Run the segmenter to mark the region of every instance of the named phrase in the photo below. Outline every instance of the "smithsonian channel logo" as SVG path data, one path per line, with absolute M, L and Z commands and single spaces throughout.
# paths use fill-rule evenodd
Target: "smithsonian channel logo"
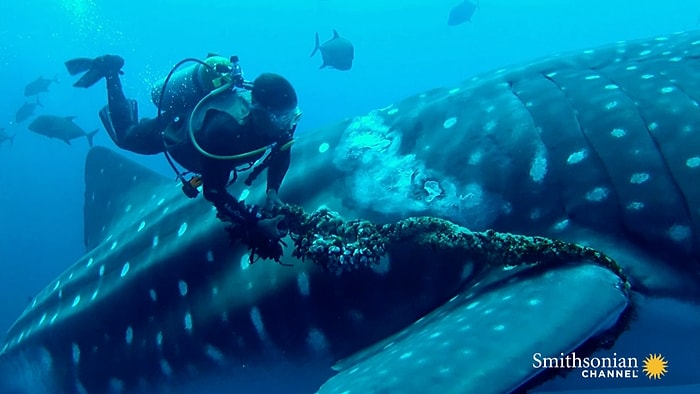
M 650 354 L 640 362 L 637 357 L 618 357 L 617 353 L 613 353 L 612 357 L 578 357 L 575 352 L 567 355 L 560 353 L 560 357 L 543 357 L 541 353 L 534 353 L 532 366 L 536 369 L 549 368 L 560 368 L 580 370 L 581 376 L 586 379 L 636 379 L 641 376 L 645 376 L 651 380 L 656 380 L 660 379 L 667 373 L 668 361 L 660 354 Z

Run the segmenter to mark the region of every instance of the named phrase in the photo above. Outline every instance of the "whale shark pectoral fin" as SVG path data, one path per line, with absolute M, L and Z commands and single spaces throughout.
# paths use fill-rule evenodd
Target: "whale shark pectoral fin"
M 502 277 L 485 285 L 482 279 L 479 287 L 466 290 L 401 332 L 337 363 L 333 368 L 341 371 L 321 387 L 319 394 L 335 392 L 351 387 L 358 392 L 438 392 L 442 391 L 477 392 L 487 386 L 490 392 L 509 392 L 523 385 L 546 369 L 532 367 L 538 353 L 543 357 L 559 357 L 579 348 L 594 337 L 618 325 L 630 302 L 627 294 L 621 290 L 622 282 L 616 275 L 604 268 L 589 264 L 576 264 L 543 271 L 528 268 L 514 274 L 515 281 L 503 277 L 505 271 L 495 272 Z

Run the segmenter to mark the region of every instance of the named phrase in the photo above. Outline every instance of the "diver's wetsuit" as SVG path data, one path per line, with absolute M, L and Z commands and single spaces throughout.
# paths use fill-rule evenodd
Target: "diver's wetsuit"
M 159 120 L 145 118 L 141 120 L 133 119 L 130 101 L 124 95 L 118 73 L 113 73 L 106 76 L 110 117 L 115 134 L 115 142 L 119 147 L 136 153 L 148 155 L 162 153 L 166 150 L 162 133 L 174 119 L 170 117 L 163 117 Z M 252 151 L 277 141 L 264 136 L 265 133 L 256 133 L 249 121 L 242 125 L 226 112 L 210 109 L 205 116 L 197 141 L 204 150 L 215 155 L 234 155 Z M 230 174 L 236 167 L 253 162 L 260 158 L 264 153 L 238 160 L 222 160 L 209 158 L 192 149 L 178 151 L 187 153 L 188 158 L 171 151 L 174 159 L 180 163 L 197 162 L 202 176 L 204 197 L 213 203 L 220 210 L 227 207 L 239 207 L 240 203 L 225 190 Z M 288 149 L 276 153 L 270 160 L 267 169 L 267 190 L 278 191 L 289 167 L 291 154 Z

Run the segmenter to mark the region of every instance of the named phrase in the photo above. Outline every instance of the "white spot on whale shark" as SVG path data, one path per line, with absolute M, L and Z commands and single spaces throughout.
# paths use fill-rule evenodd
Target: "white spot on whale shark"
M 615 128 L 610 132 L 611 136 L 615 137 L 616 138 L 621 138 L 625 136 L 626 135 L 626 131 L 624 129 L 620 128 Z
M 637 184 L 641 184 L 649 180 L 650 176 L 648 173 L 635 173 L 631 175 L 630 179 L 630 183 Z
M 541 183 L 544 179 L 547 172 L 547 165 L 546 150 L 543 146 L 539 146 L 531 163 L 530 170 L 529 174 L 532 180 L 537 183 Z
M 186 282 L 182 280 L 179 280 L 178 282 L 178 286 L 179 292 L 182 297 L 186 296 L 188 292 L 188 286 Z
M 632 210 L 642 210 L 640 209 L 644 208 L 644 203 L 636 201 L 632 201 L 634 202 L 630 202 L 627 206 L 627 209 Z
M 304 272 L 303 272 L 297 275 L 297 284 L 300 294 L 304 296 L 309 296 L 310 292 L 310 287 L 308 275 Z
M 129 271 L 130 269 L 130 264 L 131 263 L 127 262 L 123 265 L 120 275 L 121 277 L 125 277 Z
M 72 346 L 72 358 L 74 365 L 77 365 L 79 363 L 80 359 L 80 350 L 79 346 L 75 343 L 73 343 Z
M 576 164 L 580 162 L 586 158 L 588 154 L 587 150 L 583 149 L 581 150 L 573 153 L 568 156 L 567 160 L 567 164 Z
M 193 328 L 193 324 L 192 315 L 188 312 L 186 312 L 184 318 L 184 327 L 190 334 Z
M 133 340 L 133 334 L 134 336 L 133 328 L 130 326 L 128 326 L 125 333 L 125 341 L 127 344 L 131 344 Z
M 183 222 L 179 228 L 177 233 L 178 237 L 180 237 L 184 235 L 187 230 L 188 226 L 187 222 Z
M 569 223 L 569 219 L 564 219 L 557 222 L 552 226 L 553 230 L 559 232 L 564 230 L 568 227 Z
M 686 166 L 690 168 L 695 168 L 700 167 L 700 157 L 695 156 L 697 157 L 692 157 L 686 160 Z
M 585 197 L 588 200 L 592 202 L 600 202 L 607 198 L 609 194 L 609 190 L 607 188 L 603 187 L 596 187 L 587 193 Z
M 457 122 L 457 118 L 455 117 L 450 117 L 443 122 L 443 127 L 446 129 L 452 128 Z
M 481 161 L 483 157 L 483 152 L 479 150 L 478 150 L 474 152 L 469 156 L 468 164 L 471 165 L 478 165 Z
M 171 376 L 173 373 L 172 367 L 170 365 L 167 360 L 163 359 L 159 360 L 161 371 L 165 376 Z
M 668 236 L 673 240 L 677 242 L 681 242 L 687 240 L 691 234 L 691 230 L 689 226 L 676 224 L 672 226 L 667 230 Z
M 317 353 L 322 353 L 328 349 L 328 340 L 323 332 L 319 328 L 312 327 L 309 331 L 306 340 L 307 344 L 311 350 Z
M 205 345 L 205 350 L 204 352 L 208 357 L 217 362 L 219 362 L 224 361 L 225 357 L 222 351 L 218 348 L 210 344 Z
M 260 310 L 256 307 L 252 307 L 249 314 L 252 323 L 255 328 L 258 335 L 261 340 L 265 341 L 267 338 L 267 334 L 262 317 Z

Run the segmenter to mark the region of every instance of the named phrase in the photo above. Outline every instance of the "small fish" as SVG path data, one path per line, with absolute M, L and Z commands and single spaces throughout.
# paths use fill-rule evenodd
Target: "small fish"
M 11 145 L 13 143 L 15 135 L 10 136 L 10 135 L 6 133 L 4 128 L 0 128 L 0 144 L 1 146 L 4 142 L 9 141 Z
M 69 116 L 65 117 L 50 115 L 41 115 L 31 122 L 28 127 L 28 129 L 38 134 L 46 136 L 50 138 L 56 138 L 62 140 L 71 146 L 70 141 L 77 138 L 86 137 L 90 146 L 93 147 L 93 138 L 99 129 L 87 133 L 83 129 L 73 122 L 74 116 Z
M 40 93 L 48 92 L 48 87 L 53 83 L 59 83 L 56 76 L 52 79 L 48 79 L 41 77 L 31 82 L 25 86 L 24 93 L 25 97 L 36 95 Z
M 17 124 L 25 120 L 34 115 L 34 112 L 37 106 L 42 106 L 37 96 L 36 102 L 26 102 L 20 107 L 16 113 L 16 117 L 15 118 Z
M 315 47 L 309 57 L 313 57 L 317 51 L 320 51 L 322 56 L 323 62 L 320 68 L 329 67 L 344 71 L 351 69 L 354 56 L 354 51 L 353 44 L 348 40 L 339 36 L 336 30 L 333 30 L 333 38 L 320 45 L 319 34 L 316 32 L 315 41 Z
M 464 0 L 463 2 L 453 7 L 450 11 L 447 24 L 450 26 L 458 25 L 466 22 L 470 22 L 472 17 L 480 5 L 478 0 L 477 0 L 476 4 L 470 0 Z

